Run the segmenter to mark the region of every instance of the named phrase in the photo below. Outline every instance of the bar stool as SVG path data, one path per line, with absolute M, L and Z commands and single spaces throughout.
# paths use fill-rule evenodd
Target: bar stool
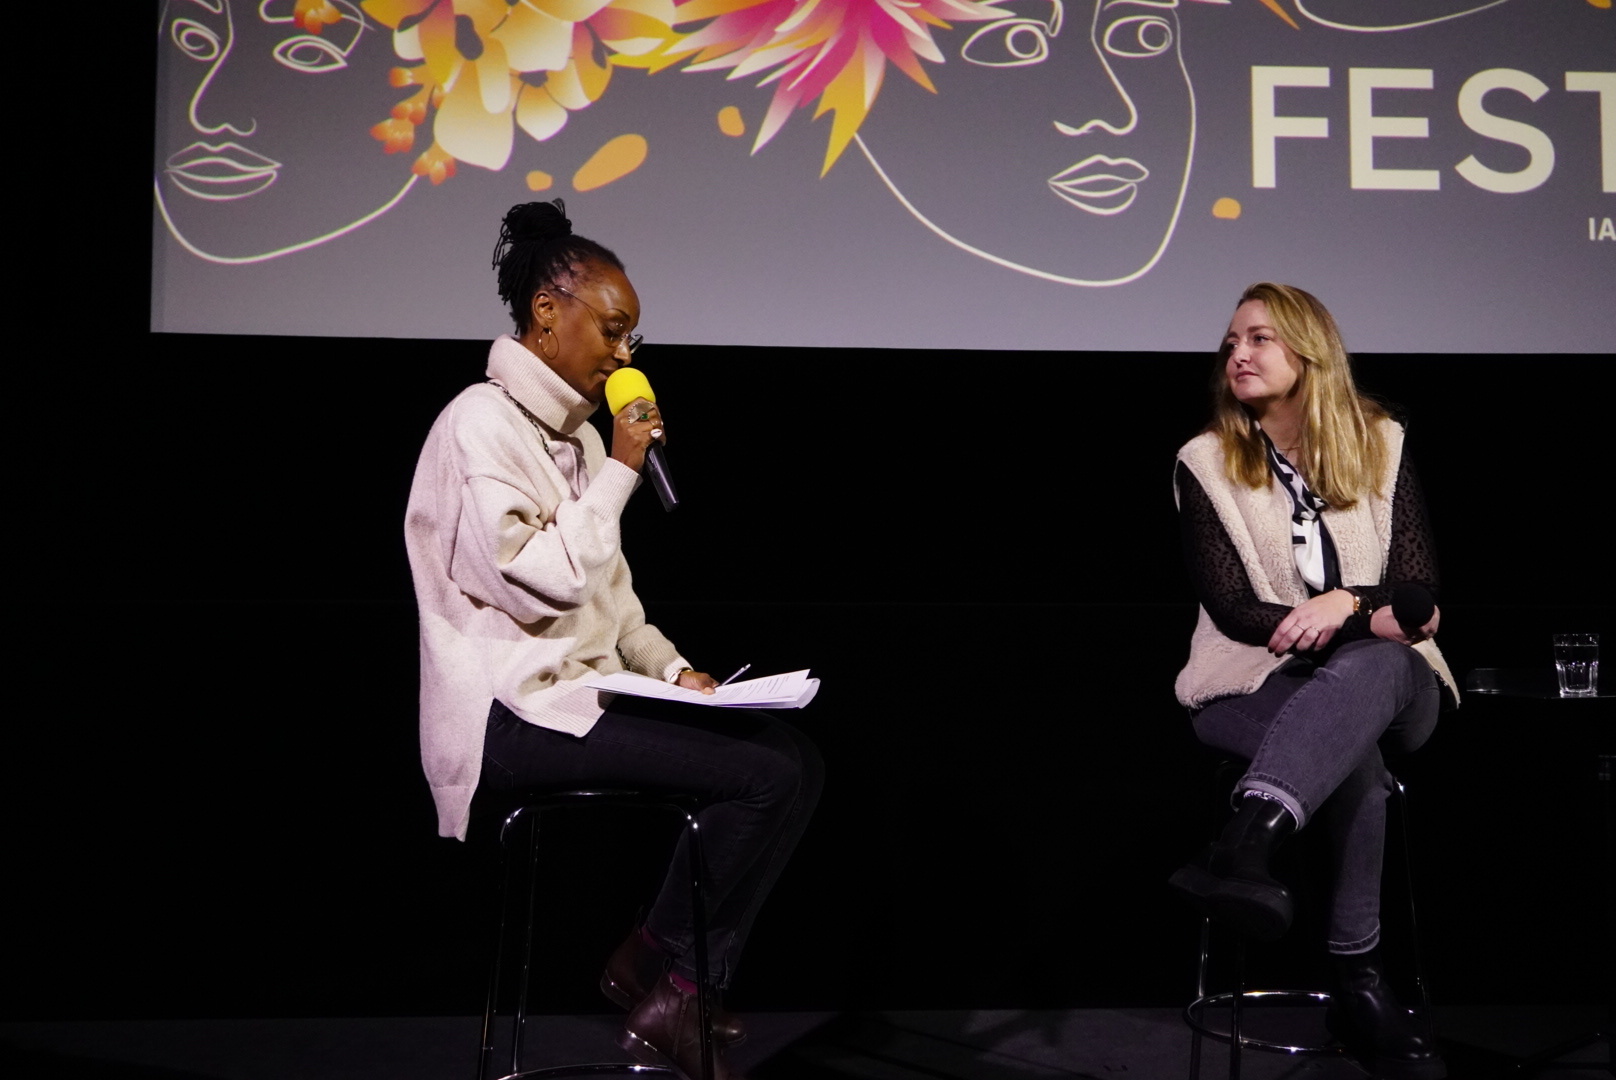
M 1346 1048 L 1333 1040 L 1327 1043 L 1289 1042 L 1252 1036 L 1242 1031 L 1245 1006 L 1280 1007 L 1328 1007 L 1331 995 L 1326 991 L 1246 989 L 1245 982 L 1246 938 L 1236 934 L 1233 964 L 1233 990 L 1209 993 L 1211 918 L 1202 918 L 1194 1000 L 1184 1008 L 1183 1016 L 1192 1033 L 1190 1080 L 1199 1080 L 1203 1038 L 1210 1038 L 1230 1045 L 1229 1080 L 1239 1080 L 1243 1050 L 1302 1056 L 1345 1056 Z M 1434 1040 L 1431 1006 L 1419 938 L 1408 822 L 1408 798 L 1405 784 L 1395 776 L 1391 778 L 1401 832 L 1414 972 L 1421 1005 L 1420 1014 Z M 1227 793 L 1245 769 L 1245 764 L 1223 759 L 1214 772 L 1221 793 L 1220 803 L 1226 805 Z M 1209 1011 L 1227 1006 L 1229 1020 L 1227 1029 L 1214 1026 Z
M 700 803 L 692 796 L 617 789 L 579 789 L 529 796 L 502 820 L 499 837 L 503 855 L 497 919 L 498 927 L 482 1030 L 477 1080 L 491 1080 L 496 1074 L 495 1026 L 506 967 L 506 953 L 511 944 L 510 893 L 516 861 L 526 855 L 527 874 L 514 1011 L 509 1042 L 509 1070 L 498 1075 L 498 1080 L 618 1074 L 677 1077 L 673 1068 L 626 1062 L 596 1062 L 523 1070 L 521 1066 L 534 940 L 535 904 L 539 889 L 538 848 L 540 822 L 545 811 L 572 806 L 624 806 L 663 810 L 684 820 L 691 884 L 691 906 L 698 988 L 698 1015 L 701 1033 L 702 1077 L 712 1079 L 714 1058 L 710 1027 L 707 933 L 700 826 L 696 816 Z M 525 842 L 517 835 L 523 825 L 527 828 Z

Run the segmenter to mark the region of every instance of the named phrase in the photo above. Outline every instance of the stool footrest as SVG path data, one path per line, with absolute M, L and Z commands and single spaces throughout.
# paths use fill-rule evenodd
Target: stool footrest
M 677 1077 L 675 1071 L 664 1066 L 630 1062 L 604 1062 L 572 1064 L 526 1070 L 498 1078 L 498 1080 L 528 1080 L 557 1078 L 573 1076 L 625 1075 L 643 1077 Z
M 1327 992 L 1304 990 L 1248 990 L 1241 995 L 1242 1012 L 1248 1017 L 1253 1013 L 1247 1010 L 1283 1007 L 1315 1007 L 1328 1004 L 1330 996 Z M 1232 1006 L 1233 992 L 1223 992 L 1201 996 L 1187 1005 L 1183 1014 L 1187 1025 L 1201 1035 L 1228 1044 L 1232 1039 L 1229 1029 L 1211 1026 L 1206 1012 L 1217 1007 L 1227 1012 Z M 1328 1044 L 1283 1043 L 1242 1034 L 1238 1042 L 1244 1048 L 1296 1055 L 1333 1056 L 1345 1054 L 1346 1048 L 1333 1040 Z

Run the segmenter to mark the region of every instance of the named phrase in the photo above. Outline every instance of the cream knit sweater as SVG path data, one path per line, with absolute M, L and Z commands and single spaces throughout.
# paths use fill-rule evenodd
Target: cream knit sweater
M 1290 524 L 1291 502 L 1275 480 L 1258 490 L 1232 483 L 1225 473 L 1223 452 L 1217 435 L 1207 431 L 1184 445 L 1177 455 L 1210 498 L 1260 601 L 1294 607 L 1308 599 L 1308 592 L 1295 563 Z M 1403 446 L 1403 428 L 1389 419 L 1381 420 L 1388 449 L 1388 471 L 1379 484 L 1379 493 L 1361 499 L 1349 510 L 1328 509 L 1321 515 L 1336 546 L 1343 583 L 1370 586 L 1382 582 L 1389 555 L 1395 482 Z M 1223 635 L 1202 606 L 1192 638 L 1189 661 L 1174 683 L 1179 702 L 1195 710 L 1215 699 L 1254 692 L 1288 658 L 1273 656 L 1265 647 L 1237 642 Z M 1457 698 L 1453 677 L 1433 640 L 1415 646 Z
M 420 729 L 423 766 L 438 809 L 440 835 L 465 838 L 471 800 L 479 778 L 486 717 L 495 698 L 529 723 L 580 737 L 590 731 L 604 709 L 589 682 L 624 668 L 662 679 L 685 665 L 672 644 L 646 620 L 620 549 L 619 516 L 639 477 L 607 455 L 599 435 L 585 420 L 595 409 L 514 338 L 503 336 L 492 345 L 487 372 L 549 430 L 543 437 L 497 385 L 477 384 L 460 393 L 436 419 L 420 455 L 408 504 L 404 534 L 420 612 Z M 575 476 L 578 449 L 588 476 Z

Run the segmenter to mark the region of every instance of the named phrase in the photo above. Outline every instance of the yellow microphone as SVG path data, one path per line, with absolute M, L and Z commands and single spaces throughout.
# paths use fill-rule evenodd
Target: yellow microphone
M 631 367 L 620 367 L 608 377 L 605 388 L 607 404 L 613 415 L 617 415 L 634 400 L 643 399 L 654 404 L 657 398 L 643 372 Z M 660 442 L 653 442 L 647 449 L 642 475 L 649 478 L 666 512 L 677 508 L 679 502 L 666 461 L 664 449 Z
M 630 402 L 638 398 L 643 398 L 651 403 L 656 403 L 656 396 L 644 374 L 638 369 L 631 367 L 620 367 L 608 377 L 605 389 L 606 399 L 610 412 L 615 416 Z

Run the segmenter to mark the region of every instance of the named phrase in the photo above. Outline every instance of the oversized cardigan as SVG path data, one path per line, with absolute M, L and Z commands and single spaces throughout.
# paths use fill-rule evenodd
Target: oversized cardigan
M 586 421 L 594 407 L 515 339 L 504 336 L 491 346 L 487 383 L 470 386 L 449 403 L 433 424 L 418 461 L 406 514 L 405 539 L 420 612 L 420 735 L 423 766 L 436 803 L 440 834 L 464 839 L 481 764 L 486 717 L 495 698 L 527 722 L 575 736 L 587 735 L 604 709 L 590 682 L 625 668 L 661 679 L 684 665 L 673 645 L 646 619 L 620 548 L 619 517 L 639 478 L 632 470 L 607 457 L 600 436 Z M 579 450 L 587 477 L 572 476 Z M 522 407 L 548 430 L 542 435 Z
M 1291 500 L 1274 479 L 1258 490 L 1231 482 L 1226 475 L 1222 446 L 1216 433 L 1205 432 L 1183 446 L 1177 456 L 1209 497 L 1260 601 L 1294 607 L 1306 601 L 1309 594 L 1295 563 L 1290 518 Z M 1405 432 L 1396 422 L 1383 418 L 1379 423 L 1387 444 L 1387 470 L 1373 492 L 1346 509 L 1328 508 L 1321 514 L 1336 549 L 1342 581 L 1353 586 L 1382 583 L 1390 553 L 1392 509 Z M 1175 692 L 1181 704 L 1195 710 L 1218 698 L 1254 692 L 1288 657 L 1272 655 L 1265 647 L 1236 641 L 1223 634 L 1202 605 L 1192 638 L 1189 661 L 1175 680 Z M 1457 699 L 1453 677 L 1434 641 L 1426 640 L 1414 645 Z

